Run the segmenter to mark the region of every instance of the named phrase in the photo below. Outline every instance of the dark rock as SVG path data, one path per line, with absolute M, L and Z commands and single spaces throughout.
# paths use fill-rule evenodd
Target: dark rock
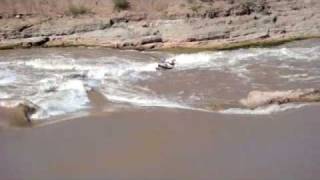
M 275 23 L 276 23 L 278 19 L 277 15 L 276 17 L 275 15 L 272 20 L 274 24 Z

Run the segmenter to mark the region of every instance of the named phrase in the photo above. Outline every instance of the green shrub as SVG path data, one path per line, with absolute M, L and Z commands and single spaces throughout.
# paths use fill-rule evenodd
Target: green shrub
M 66 14 L 74 16 L 77 16 L 85 14 L 91 13 L 90 9 L 82 5 L 71 5 L 67 8 L 69 9 L 67 10 Z
M 113 0 L 114 6 L 115 9 L 118 10 L 124 10 L 129 8 L 130 6 L 130 2 L 129 4 L 128 0 Z

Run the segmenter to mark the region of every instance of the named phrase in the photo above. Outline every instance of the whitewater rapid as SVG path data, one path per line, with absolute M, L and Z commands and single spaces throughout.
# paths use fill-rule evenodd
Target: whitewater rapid
M 2 53 L 0 57 L 0 106 L 10 107 L 23 100 L 27 100 L 39 106 L 40 110 L 31 117 L 35 119 L 44 119 L 76 112 L 83 112 L 91 108 L 88 92 L 93 88 L 99 91 L 111 104 L 122 104 L 138 108 L 159 107 L 187 109 L 209 111 L 205 106 L 211 98 L 228 99 L 230 94 L 240 98 L 247 90 L 255 89 L 270 90 L 310 86 L 320 81 L 320 45 L 305 48 L 289 47 L 258 49 L 244 49 L 231 51 L 209 52 L 203 52 L 191 54 L 160 54 L 146 53 L 142 56 L 128 55 L 123 57 L 120 51 L 110 55 L 104 54 L 94 57 L 76 56 L 66 51 L 50 52 L 42 54 L 26 54 L 22 53 L 6 55 Z M 303 105 L 290 105 L 276 106 L 271 106 L 254 110 L 238 109 L 227 109 L 218 112 L 226 114 L 269 114 L 303 107 Z M 176 58 L 176 68 L 171 71 L 156 71 L 157 63 L 166 58 Z M 208 78 L 221 77 L 213 80 L 204 80 Z M 213 89 L 201 88 L 201 86 L 209 87 Z M 216 95 L 215 92 L 219 92 L 221 96 Z M 189 89 L 182 89 L 185 85 Z M 86 50 L 88 52 L 96 50 Z M 200 74 L 198 78 L 195 74 Z M 193 79 L 188 82 L 188 78 Z

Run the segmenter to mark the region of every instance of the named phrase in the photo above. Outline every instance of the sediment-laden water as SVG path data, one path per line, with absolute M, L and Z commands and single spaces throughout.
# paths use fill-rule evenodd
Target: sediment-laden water
M 176 54 L 161 52 L 140 52 L 82 48 L 13 50 L 0 52 L 0 107 L 12 107 L 25 100 L 29 101 L 38 106 L 39 110 L 30 117 L 35 120 L 49 120 L 54 117 L 64 117 L 91 112 L 97 108 L 94 101 L 106 101 L 98 104 L 100 109 L 94 112 L 102 112 L 112 108 L 120 111 L 124 108 L 150 108 L 154 107 L 177 108 L 204 111 L 210 111 L 210 105 L 238 100 L 247 96 L 250 91 L 255 90 L 269 91 L 278 90 L 285 90 L 301 88 L 319 88 L 320 76 L 320 43 L 316 41 L 306 42 L 272 48 L 261 48 L 243 49 L 230 51 L 204 52 L 185 54 Z M 269 114 L 294 108 L 303 108 L 304 105 L 288 104 L 286 105 L 274 105 L 253 110 L 241 109 L 224 109 L 213 113 L 234 114 Z M 172 70 L 156 71 L 157 63 L 166 58 L 176 58 L 176 67 Z M 93 89 L 96 94 L 101 95 L 106 98 L 92 98 L 89 92 Z
M 188 180 L 201 179 L 205 180 L 220 179 L 236 180 L 243 179 L 261 179 L 265 180 L 300 179 L 318 180 L 320 176 L 320 162 L 319 105 L 307 103 L 288 104 L 263 106 L 253 109 L 227 106 L 217 109 L 212 107 L 221 104 L 231 104 L 247 96 L 251 90 L 268 91 L 285 91 L 291 89 L 319 88 L 320 72 L 320 41 L 314 40 L 298 42 L 274 48 L 260 48 L 213 52 L 204 52 L 189 54 L 176 54 L 160 52 L 142 52 L 79 48 L 53 49 L 37 49 L 0 51 L 0 178 L 5 179 L 129 179 L 164 179 L 171 180 L 184 179 Z M 161 59 L 176 57 L 176 68 L 165 71 L 155 71 L 157 64 Z M 31 126 L 37 128 L 13 128 L 31 125 L 24 120 L 26 106 L 17 106 L 21 101 L 28 102 L 30 107 L 36 107 L 37 111 L 32 116 Z

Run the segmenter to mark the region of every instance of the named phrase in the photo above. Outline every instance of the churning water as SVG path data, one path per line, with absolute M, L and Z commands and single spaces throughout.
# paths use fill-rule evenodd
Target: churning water
M 317 88 L 320 81 L 320 43 L 313 43 L 306 45 L 302 43 L 298 46 L 284 46 L 275 48 L 249 49 L 243 49 L 231 51 L 205 52 L 190 54 L 175 54 L 155 52 L 142 53 L 142 52 L 115 51 L 103 49 L 40 49 L 5 51 L 0 52 L 0 106 L 13 106 L 26 99 L 37 105 L 41 108 L 32 118 L 37 119 L 45 119 L 51 117 L 86 111 L 92 108 L 87 92 L 93 89 L 108 99 L 108 106 L 120 105 L 138 108 L 163 107 L 170 108 L 179 108 L 199 110 L 207 110 L 206 106 L 210 103 L 232 101 L 236 101 L 247 96 L 248 92 L 252 90 L 284 90 L 300 88 Z M 272 106 L 255 110 L 229 109 L 221 111 L 221 113 L 252 114 L 268 114 L 289 109 L 303 107 L 294 105 L 286 105 L 284 106 Z M 157 63 L 162 59 L 173 57 L 177 60 L 175 69 L 166 71 L 156 71 Z

